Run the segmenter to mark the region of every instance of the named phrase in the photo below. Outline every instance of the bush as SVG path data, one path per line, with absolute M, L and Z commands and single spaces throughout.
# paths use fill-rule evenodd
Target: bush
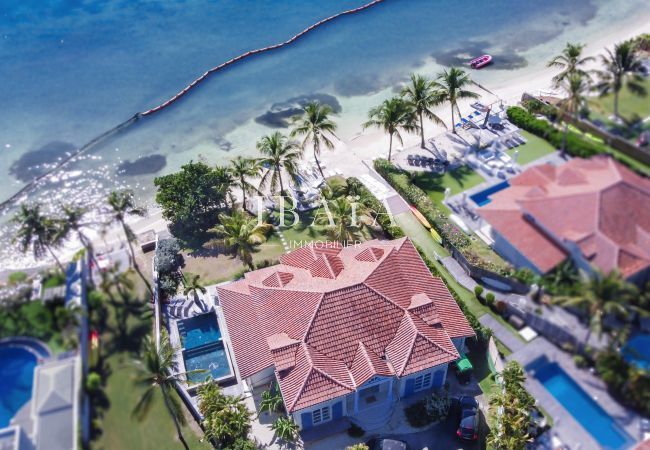
M 479 285 L 476 285 L 474 289 L 474 293 L 476 297 L 480 302 L 482 299 L 482 294 L 484 290 L 483 286 Z
M 223 450 L 257 450 L 258 448 L 256 442 L 246 438 L 238 438 L 235 442 L 228 446 L 223 448 Z
M 182 256 L 180 255 L 181 247 L 177 239 L 170 238 L 172 239 L 159 240 L 156 250 L 155 261 L 155 270 L 161 275 L 170 274 L 178 271 L 182 263 Z
M 507 312 L 507 303 L 499 300 L 498 302 L 497 300 L 495 304 L 493 301 L 494 307 L 494 308 L 498 314 L 503 315 Z
M 27 280 L 28 276 L 25 272 L 18 271 L 16 272 L 12 272 L 8 277 L 8 283 L 11 285 L 15 285 L 23 282 Z
M 57 272 L 51 273 L 46 275 L 42 283 L 43 289 L 48 288 L 56 287 L 65 285 L 66 278 L 64 274 L 59 271 L 55 271 Z
M 485 297 L 485 302 L 489 308 L 495 308 L 495 300 L 496 302 L 495 294 L 491 292 L 488 292 Z
M 349 428 L 348 427 L 347 434 L 351 437 L 358 438 L 363 436 L 366 432 L 362 428 L 352 423 Z
M 383 203 L 376 198 L 359 180 L 353 177 L 349 177 L 346 181 L 349 185 L 353 185 L 357 191 L 359 196 L 359 201 L 370 210 L 373 217 L 382 228 L 389 238 L 396 239 L 403 237 L 405 232 L 398 226 L 393 224 Z
M 358 443 L 351 446 L 346 447 L 346 450 L 370 450 L 368 446 L 364 443 Z
M 100 389 L 102 381 L 100 375 L 96 372 L 90 372 L 86 379 L 86 388 L 87 392 L 91 393 L 95 393 Z
M 578 368 L 585 368 L 589 365 L 587 359 L 583 356 L 578 354 L 573 356 L 573 360 L 575 364 Z
M 412 404 L 404 409 L 405 416 L 410 426 L 417 428 L 423 427 L 429 425 L 434 420 L 429 416 L 426 405 L 426 398 L 419 401 Z

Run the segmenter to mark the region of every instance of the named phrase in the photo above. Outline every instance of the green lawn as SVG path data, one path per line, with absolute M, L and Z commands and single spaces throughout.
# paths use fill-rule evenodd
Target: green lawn
M 524 130 L 520 130 L 520 134 L 527 140 L 526 144 L 513 149 L 509 149 L 506 153 L 513 157 L 516 150 L 518 150 L 518 154 L 517 163 L 521 165 L 525 165 L 542 157 L 552 153 L 556 150 L 549 142 Z
M 630 119 L 633 115 L 637 115 L 642 118 L 650 116 L 650 99 L 647 95 L 643 97 L 631 93 L 627 88 L 623 88 L 619 95 L 619 114 L 626 119 Z M 605 121 L 609 121 L 608 117 L 613 114 L 614 104 L 613 95 L 609 94 L 602 97 L 590 97 L 588 101 L 592 119 L 599 119 Z M 646 89 L 650 94 L 650 78 L 646 78 L 641 82 Z
M 107 317 L 105 326 L 95 325 L 101 332 L 101 346 L 102 362 L 101 369 L 90 369 L 100 371 L 104 383 L 101 393 L 92 402 L 94 414 L 94 422 L 98 431 L 91 442 L 91 449 L 96 450 L 130 449 L 149 450 L 177 450 L 182 447 L 176 435 L 174 424 L 167 411 L 159 391 L 144 421 L 138 422 L 129 415 L 139 399 L 141 392 L 134 387 L 133 379 L 137 374 L 133 362 L 139 353 L 143 340 L 153 331 L 153 319 L 150 305 L 140 300 L 144 295 L 137 296 L 134 292 L 143 292 L 142 282 L 135 276 L 131 276 L 136 286 L 126 302 L 114 293 L 117 304 L 113 305 L 106 299 Z M 184 411 L 189 423 L 183 429 L 183 434 L 191 449 L 207 449 L 212 447 L 200 441 L 204 437 L 197 424 L 193 422 L 188 411 Z
M 435 204 L 441 205 L 444 198 L 444 191 L 448 186 L 451 190 L 451 195 L 457 194 L 473 187 L 485 181 L 480 175 L 468 166 L 461 166 L 460 168 L 447 172 L 443 175 L 439 175 L 423 172 L 416 174 L 413 180 L 413 183 L 425 191 Z

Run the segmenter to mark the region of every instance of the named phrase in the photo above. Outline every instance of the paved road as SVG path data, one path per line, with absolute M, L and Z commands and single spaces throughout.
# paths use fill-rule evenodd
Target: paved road
M 411 450 L 479 450 L 481 445 L 477 442 L 469 442 L 458 439 L 455 433 L 456 429 L 455 425 L 452 420 L 438 425 L 424 431 L 403 435 L 386 436 L 404 441 L 408 443 Z

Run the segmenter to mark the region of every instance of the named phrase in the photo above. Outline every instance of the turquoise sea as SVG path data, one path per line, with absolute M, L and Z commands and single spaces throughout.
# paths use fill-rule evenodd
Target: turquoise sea
M 341 134 L 348 137 L 359 131 L 368 100 L 390 95 L 393 88 L 413 71 L 427 71 L 438 66 L 462 62 L 466 56 L 490 52 L 496 57 L 494 66 L 475 75 L 478 82 L 489 85 L 539 67 L 568 40 L 586 41 L 606 30 L 650 15 L 650 3 L 645 0 L 548 0 L 544 1 L 486 0 L 387 0 L 358 15 L 345 17 L 320 28 L 289 47 L 253 58 L 215 75 L 179 103 L 100 146 L 22 200 L 45 199 L 50 206 L 63 199 L 95 204 L 105 191 L 120 185 L 135 188 L 144 203 L 152 199 L 151 181 L 155 175 L 171 172 L 190 159 L 204 159 L 211 163 L 224 163 L 232 155 L 254 153 L 254 144 L 260 134 L 272 131 L 269 120 L 253 120 L 301 97 L 315 95 L 341 106 Z M 3 0 L 0 4 L 0 153 L 0 199 L 6 199 L 57 159 L 134 114 L 163 102 L 207 69 L 248 50 L 282 41 L 324 17 L 363 4 L 364 0 L 274 1 L 224 0 Z

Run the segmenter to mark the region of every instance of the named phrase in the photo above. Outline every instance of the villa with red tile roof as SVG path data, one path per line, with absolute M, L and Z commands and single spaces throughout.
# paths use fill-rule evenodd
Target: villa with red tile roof
M 246 273 L 244 279 L 217 287 L 217 292 L 234 354 L 234 363 L 240 379 L 251 390 L 256 387 L 267 388 L 273 380 L 277 380 L 287 411 L 304 430 L 346 416 L 360 415 L 372 408 L 390 408 L 401 398 L 417 392 L 444 386 L 449 364 L 458 359 L 468 337 L 474 336 L 474 332 L 443 282 L 431 274 L 410 240 L 403 238 L 392 241 L 373 240 L 356 246 L 343 247 L 334 244 L 303 247 L 282 256 L 280 264 Z
M 569 257 L 578 267 L 590 273 L 596 268 L 605 273 L 617 269 L 630 281 L 642 283 L 650 278 L 650 180 L 636 174 L 612 158 L 601 156 L 589 159 L 576 158 L 558 167 L 548 164 L 531 167 L 510 180 L 510 187 L 492 195 L 489 203 L 477 209 L 478 214 L 490 225 L 495 250 L 518 267 L 527 267 L 538 273 L 547 273 Z

